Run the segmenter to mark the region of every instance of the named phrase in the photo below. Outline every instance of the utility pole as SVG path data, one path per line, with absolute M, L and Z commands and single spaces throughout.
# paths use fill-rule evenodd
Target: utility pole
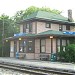
M 2 56 L 3 58 L 4 46 L 4 15 L 3 18 L 3 25 L 2 36 Z

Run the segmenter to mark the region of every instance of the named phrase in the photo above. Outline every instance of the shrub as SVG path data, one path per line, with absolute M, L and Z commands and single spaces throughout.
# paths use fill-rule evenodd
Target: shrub
M 75 62 L 75 44 L 71 44 L 67 46 L 65 52 L 65 60 L 69 62 Z
M 58 54 L 58 55 L 60 59 L 60 61 L 71 62 L 75 62 L 75 44 L 71 44 L 67 46 L 66 47 L 64 52 L 62 48 L 61 50 Z M 65 60 L 62 60 L 63 59 Z

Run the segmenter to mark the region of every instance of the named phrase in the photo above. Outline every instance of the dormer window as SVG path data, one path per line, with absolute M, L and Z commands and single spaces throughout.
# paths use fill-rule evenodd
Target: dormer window
M 46 28 L 51 28 L 51 23 L 46 23 Z

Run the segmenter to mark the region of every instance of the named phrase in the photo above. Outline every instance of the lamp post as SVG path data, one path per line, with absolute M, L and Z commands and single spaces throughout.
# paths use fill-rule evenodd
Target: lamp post
M 3 54 L 4 44 L 4 16 L 3 18 L 3 25 L 2 36 L 2 56 L 3 58 Z

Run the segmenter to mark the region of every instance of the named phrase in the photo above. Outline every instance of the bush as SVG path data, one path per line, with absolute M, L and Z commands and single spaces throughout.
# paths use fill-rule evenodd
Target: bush
M 60 59 L 60 61 L 71 62 L 75 62 L 75 44 L 71 44 L 67 46 L 66 47 L 64 52 L 63 49 L 58 53 L 58 55 Z M 65 60 L 62 60 L 63 59 Z
M 71 44 L 67 46 L 65 52 L 65 60 L 67 60 L 69 62 L 75 62 L 75 44 Z
M 65 52 L 62 50 L 59 51 L 61 52 L 58 52 L 57 56 L 58 54 L 57 58 L 58 56 L 58 61 L 60 61 L 64 62 L 65 60 Z

